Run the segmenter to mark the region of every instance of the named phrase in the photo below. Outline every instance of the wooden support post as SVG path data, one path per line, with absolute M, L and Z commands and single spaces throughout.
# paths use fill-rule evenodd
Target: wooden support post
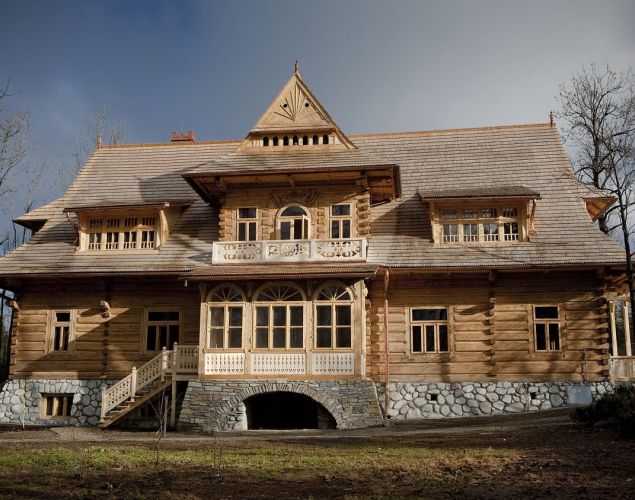
M 385 392 L 384 411 L 387 418 L 388 412 L 388 407 L 390 399 L 389 396 L 389 389 L 390 377 L 389 372 L 390 368 L 389 349 L 389 303 L 388 294 L 390 278 L 389 271 L 386 267 L 384 277 L 384 312 L 385 356 Z
M 160 373 L 161 371 L 161 382 L 165 382 L 165 373 L 167 365 L 167 351 L 165 345 L 162 349 L 161 366 Z
M 616 330 L 615 309 L 615 300 L 609 300 L 609 311 L 610 323 L 612 346 L 612 357 L 618 357 L 617 334 Z
M 130 401 L 134 401 L 135 393 L 136 395 L 137 375 L 137 370 L 135 366 L 134 368 L 133 366 L 131 375 L 130 396 Z
M 176 426 L 176 414 L 177 392 L 177 384 L 175 379 L 173 376 L 171 387 L 171 395 L 170 418 L 170 426 L 175 429 Z
M 101 395 L 100 414 L 100 421 L 103 421 L 105 417 L 106 412 L 105 411 L 105 396 L 106 390 L 105 388 L 101 390 Z
M 623 315 L 624 329 L 625 342 L 626 352 L 626 356 L 632 356 L 631 339 L 630 329 L 629 306 L 630 301 L 628 294 L 622 298 Z

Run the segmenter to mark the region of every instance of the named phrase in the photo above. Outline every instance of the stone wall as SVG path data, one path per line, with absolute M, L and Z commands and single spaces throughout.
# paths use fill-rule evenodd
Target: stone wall
M 244 400 L 253 395 L 271 392 L 292 392 L 306 395 L 321 404 L 334 417 L 338 429 L 346 429 L 361 428 L 381 424 L 382 418 L 374 383 L 370 381 L 280 381 L 273 382 L 222 380 L 189 382 L 177 424 L 179 430 L 208 433 L 225 430 L 247 430 L 247 421 Z
M 102 389 L 111 385 L 116 381 L 88 380 L 13 379 L 6 382 L 0 388 L 0 424 L 51 425 L 97 425 L 100 416 L 101 394 Z M 59 419 L 41 419 L 40 404 L 43 394 L 73 394 L 73 398 L 70 418 Z
M 556 408 L 569 405 L 569 400 L 579 395 L 580 391 L 590 390 L 592 399 L 612 390 L 612 384 L 608 382 L 589 383 L 585 384 L 570 382 L 544 382 L 540 383 L 498 382 L 427 383 L 412 383 L 390 382 L 389 393 L 388 417 L 396 419 L 411 419 L 457 417 L 476 415 L 507 414 Z M 378 382 L 377 387 L 382 412 L 385 406 L 384 385 Z M 578 400 L 571 403 L 581 403 Z

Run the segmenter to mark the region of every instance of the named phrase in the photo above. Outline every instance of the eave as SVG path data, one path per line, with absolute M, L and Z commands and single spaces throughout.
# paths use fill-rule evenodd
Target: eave
M 219 207 L 227 192 L 232 189 L 275 188 L 288 188 L 343 185 L 356 185 L 363 189 L 369 189 L 373 203 L 378 203 L 400 197 L 400 186 L 399 167 L 393 164 L 366 166 L 349 166 L 305 167 L 253 169 L 238 171 L 230 170 L 184 174 L 183 177 L 202 198 L 214 206 Z
M 584 198 L 587 210 L 593 222 L 594 222 L 600 217 L 613 205 L 616 200 L 616 198 L 612 196 L 607 196 L 605 197 L 598 197 Z
M 63 213 L 71 213 L 106 212 L 118 210 L 159 210 L 167 208 L 183 208 L 192 204 L 192 200 L 179 200 L 175 201 L 152 202 L 131 204 L 107 202 L 73 207 L 67 207 L 63 209 Z

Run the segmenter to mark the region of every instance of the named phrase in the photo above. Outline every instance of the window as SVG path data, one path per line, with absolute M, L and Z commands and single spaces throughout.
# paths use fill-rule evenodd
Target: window
M 279 146 L 279 139 L 276 135 L 274 138 L 273 136 L 273 146 Z
M 291 205 L 282 210 L 278 218 L 278 227 L 281 240 L 291 240 L 308 239 L 309 235 L 310 219 L 308 211 L 304 208 L 298 205 Z
M 443 242 L 458 242 L 458 224 L 443 224 Z
M 72 321 L 72 315 L 71 311 L 53 311 L 52 314 L 51 337 L 50 342 L 50 351 L 55 352 L 67 352 L 71 349 Z
M 449 352 L 448 319 L 447 308 L 432 308 L 420 309 L 411 309 L 411 349 L 413 353 L 438 353 Z
M 238 208 L 238 223 L 237 232 L 239 241 L 255 241 L 257 238 L 257 209 L 253 207 L 248 208 Z
M 559 312 L 557 306 L 534 306 L 534 313 L 535 351 L 548 352 L 560 351 L 560 333 Z
M 73 394 L 44 394 L 41 399 L 40 406 L 40 412 L 41 418 L 50 419 L 65 419 L 70 418 L 73 398 Z
M 164 347 L 171 351 L 175 342 L 179 342 L 180 326 L 180 313 L 177 311 L 147 311 L 147 317 L 146 340 L 146 351 L 151 352 L 159 351 Z
M 293 285 L 277 285 L 264 288 L 256 295 L 255 320 L 255 349 L 301 349 L 304 345 L 304 298 L 302 292 Z
M 236 286 L 227 285 L 218 288 L 210 293 L 209 303 L 208 347 L 215 349 L 237 349 L 242 348 L 244 313 L 244 308 L 243 306 L 244 298 L 240 290 Z
M 317 145 L 319 144 L 319 140 L 317 135 L 314 135 L 312 138 L 312 143 L 313 145 Z
M 151 249 L 156 248 L 157 217 L 153 216 L 136 217 L 132 216 L 124 216 L 126 217 L 89 218 L 86 227 L 87 237 L 84 250 L 104 250 L 111 251 L 118 250 Z
M 329 137 L 328 135 L 324 135 L 323 138 L 323 144 L 329 144 Z
M 264 136 L 266 137 L 263 138 L 263 146 L 268 147 L 269 145 L 269 137 Z
M 302 139 L 302 143 L 303 145 L 307 145 L 309 144 L 309 140 L 308 136 L 304 135 Z
M 344 287 L 340 285 L 328 285 L 319 290 L 316 296 L 315 305 L 315 311 L 316 337 L 315 343 L 317 349 L 348 348 L 352 348 L 352 298 L 350 292 Z
M 351 233 L 352 220 L 351 217 L 351 204 L 338 204 L 331 206 L 331 238 L 351 238 Z
M 283 144 L 284 146 L 288 146 L 289 144 L 289 140 L 288 136 L 284 136 L 283 140 Z
M 485 208 L 473 207 L 445 207 L 441 206 L 438 213 L 441 222 L 437 227 L 436 237 L 443 243 L 480 243 L 515 242 L 522 240 L 522 222 L 519 217 L 520 209 L 516 207 L 503 206 L 501 203 L 499 206 L 486 205 Z

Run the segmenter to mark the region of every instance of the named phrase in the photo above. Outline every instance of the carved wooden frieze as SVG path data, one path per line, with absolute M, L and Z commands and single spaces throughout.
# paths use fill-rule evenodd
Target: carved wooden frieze
M 315 205 L 319 197 L 319 193 L 316 189 L 298 190 L 294 189 L 289 191 L 274 191 L 270 193 L 269 198 L 275 208 L 279 208 L 292 203 L 296 203 L 308 207 Z

